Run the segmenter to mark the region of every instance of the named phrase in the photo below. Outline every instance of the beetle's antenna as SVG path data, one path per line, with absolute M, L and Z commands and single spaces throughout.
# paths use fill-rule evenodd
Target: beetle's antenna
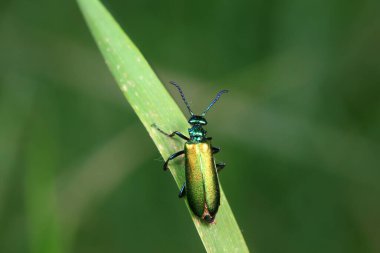
M 228 93 L 228 90 L 223 90 L 219 91 L 215 98 L 210 104 L 207 108 L 202 114 L 202 116 L 206 116 L 205 115 L 208 111 L 218 100 L 221 96 L 222 94 L 227 93 Z
M 183 92 L 182 91 L 182 90 L 179 85 L 175 82 L 174 81 L 170 81 L 170 83 L 175 86 L 176 86 L 176 87 L 178 90 L 182 98 L 188 109 L 190 114 L 193 115 L 194 115 L 190 108 L 190 107 L 185 97 Z

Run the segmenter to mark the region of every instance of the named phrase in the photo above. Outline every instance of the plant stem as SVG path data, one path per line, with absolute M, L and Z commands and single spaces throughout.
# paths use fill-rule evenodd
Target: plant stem
M 178 140 L 170 138 L 162 134 L 150 125 L 156 124 L 165 131 L 169 132 L 173 130 L 178 130 L 182 132 L 186 132 L 188 127 L 187 121 L 180 109 L 159 80 L 141 53 L 110 14 L 98 0 L 78 0 L 79 5 L 96 42 L 107 64 L 120 88 L 150 135 L 162 156 L 166 158 L 171 154 L 183 148 L 183 145 Z M 216 218 L 216 224 L 206 224 L 193 215 L 189 208 L 192 219 L 207 252 L 249 252 L 246 244 L 236 221 L 222 189 L 221 190 L 221 205 Z M 184 171 L 181 165 L 173 163 L 170 166 L 170 170 L 179 188 L 184 181 Z

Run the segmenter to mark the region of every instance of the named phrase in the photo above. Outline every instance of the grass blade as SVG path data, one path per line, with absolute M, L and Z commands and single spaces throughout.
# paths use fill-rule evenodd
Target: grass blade
M 177 140 L 168 138 L 150 126 L 155 123 L 166 131 L 178 130 L 182 132 L 187 132 L 188 124 L 186 119 L 180 109 L 168 93 L 138 49 L 128 37 L 109 13 L 98 0 L 77 0 L 81 9 L 99 48 L 103 55 L 109 68 L 126 98 L 131 105 L 152 138 L 162 156 L 166 158 L 171 154 L 183 148 L 183 143 Z M 194 223 L 207 252 L 249 252 L 246 244 L 225 196 L 221 188 L 221 206 L 217 216 L 215 225 L 208 225 L 202 222 L 190 212 Z M 184 171 L 180 164 L 171 163 L 170 170 L 178 186 L 184 182 Z

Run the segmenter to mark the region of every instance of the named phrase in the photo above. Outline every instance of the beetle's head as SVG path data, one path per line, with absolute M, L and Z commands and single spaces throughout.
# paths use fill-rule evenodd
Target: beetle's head
M 207 125 L 207 121 L 204 116 L 194 115 L 193 115 L 189 118 L 188 122 L 189 124 L 194 125 Z

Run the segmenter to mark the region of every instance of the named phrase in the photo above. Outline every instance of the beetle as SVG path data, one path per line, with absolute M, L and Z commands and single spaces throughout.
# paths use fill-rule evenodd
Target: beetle
M 191 126 L 188 130 L 189 138 L 177 130 L 169 134 L 160 129 L 155 124 L 151 125 L 156 128 L 161 133 L 169 137 L 177 136 L 185 140 L 184 149 L 173 154 L 165 161 L 163 168 L 166 172 L 169 161 L 182 155 L 185 155 L 185 182 L 181 188 L 178 196 L 181 198 L 187 196 L 188 203 L 193 213 L 200 218 L 208 223 L 213 223 L 220 204 L 220 194 L 218 172 L 225 167 L 226 163 L 216 163 L 213 156 L 220 151 L 220 148 L 211 145 L 212 138 L 207 136 L 207 132 L 203 127 L 208 124 L 205 116 L 211 107 L 217 102 L 221 95 L 228 92 L 228 90 L 221 90 L 216 96 L 203 113 L 199 115 L 195 115 L 192 111 L 179 85 L 173 81 L 169 82 L 177 88 L 190 114 L 188 122 Z

